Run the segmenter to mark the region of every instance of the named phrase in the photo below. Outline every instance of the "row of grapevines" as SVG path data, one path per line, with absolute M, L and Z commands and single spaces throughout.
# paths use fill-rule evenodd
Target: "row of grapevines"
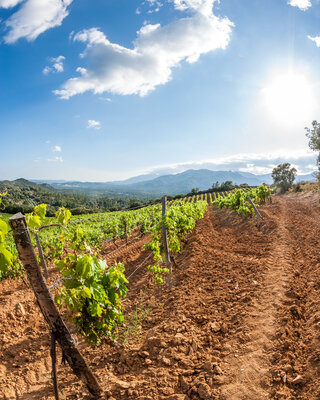
M 148 269 L 154 276 L 156 283 L 163 283 L 163 276 L 169 272 L 167 268 L 163 267 L 165 258 L 162 236 L 162 224 L 166 228 L 168 239 L 169 252 L 176 253 L 181 250 L 181 242 L 187 233 L 193 230 L 197 220 L 203 218 L 205 212 L 207 208 L 207 201 L 199 201 L 195 203 L 182 203 L 178 201 L 169 207 L 165 215 L 158 220 L 151 232 L 152 241 L 144 246 L 153 252 L 153 263 L 148 266 Z
M 80 235 L 87 246 L 93 248 L 99 253 L 103 244 L 107 241 L 111 240 L 115 241 L 130 236 L 135 229 L 139 228 L 141 233 L 150 232 L 152 228 L 161 218 L 161 205 L 159 204 L 137 210 L 125 212 L 106 213 L 88 217 L 89 218 L 76 216 L 71 218 L 68 229 L 71 234 Z M 14 278 L 21 276 L 21 268 L 16 249 L 11 235 L 7 235 L 8 229 L 7 223 L 1 219 L 1 243 L 3 248 L 5 240 L 6 252 L 2 251 L 0 269 L 0 280 L 10 277 Z M 44 257 L 47 262 L 59 259 L 64 255 L 65 249 L 65 241 L 66 235 L 65 231 L 58 231 L 54 229 L 42 230 L 38 232 L 39 237 L 41 241 Z M 57 217 L 53 218 L 42 218 L 40 214 L 44 212 L 42 205 L 36 207 L 34 212 L 26 215 L 28 226 L 32 229 L 39 228 L 39 220 L 43 224 L 59 224 Z M 8 259 L 10 252 L 10 263 Z M 35 246 L 34 238 L 32 241 Z M 6 262 L 3 260 L 6 256 Z
M 13 242 L 12 237 L 8 235 L 9 230 L 7 222 L 2 218 L 0 218 L 0 280 L 8 278 L 13 278 L 17 277 L 21 275 L 21 268 L 16 249 Z M 1 205 L 2 199 L 7 193 L 0 193 L 0 207 Z
M 270 189 L 265 185 L 260 185 L 259 187 L 248 190 L 238 189 L 235 191 L 230 193 L 224 197 L 220 196 L 213 201 L 213 204 L 218 206 L 220 208 L 229 208 L 237 213 L 250 216 L 254 215 L 254 210 L 251 204 L 248 199 L 248 195 L 255 205 L 261 204 L 267 200 L 271 196 Z
M 90 344 L 99 344 L 103 337 L 108 337 L 114 341 L 117 326 L 123 322 L 123 315 L 121 311 L 121 298 L 125 297 L 127 291 L 124 265 L 120 263 L 108 267 L 105 261 L 99 258 L 97 250 L 98 244 L 113 235 L 120 238 L 128 234 L 139 224 L 142 231 L 150 231 L 153 225 L 161 219 L 161 205 L 154 206 L 132 212 L 112 214 L 107 215 L 97 221 L 87 221 L 76 219 L 70 223 L 71 213 L 64 208 L 59 209 L 54 218 L 46 218 L 46 205 L 42 204 L 35 207 L 33 212 L 25 216 L 30 232 L 39 235 L 42 240 L 42 246 L 46 261 L 53 261 L 61 273 L 62 277 L 60 284 L 55 286 L 55 300 L 59 307 L 65 305 L 69 312 L 70 317 L 78 331 Z M 11 276 L 6 272 L 12 272 L 14 255 L 7 250 L 9 242 L 15 250 L 12 237 L 8 235 L 8 225 L 1 220 L 0 253 L 0 270 L 7 273 L 1 277 Z M 5 249 L 3 243 L 7 242 Z
M 46 205 L 42 204 L 35 207 L 34 212 L 26 215 L 26 219 L 30 232 L 41 236 L 43 249 L 46 260 L 54 262 L 62 276 L 59 284 L 55 285 L 55 300 L 59 307 L 65 306 L 69 311 L 69 315 L 79 333 L 83 335 L 88 342 L 94 344 L 99 344 L 103 336 L 115 340 L 117 326 L 123 322 L 123 315 L 121 311 L 121 298 L 126 296 L 127 291 L 124 265 L 120 263 L 109 267 L 104 260 L 99 258 L 99 247 L 100 243 L 111 237 L 122 237 L 139 225 L 142 232 L 152 232 L 152 241 L 147 247 L 153 251 L 154 263 L 147 268 L 154 274 L 157 283 L 163 282 L 162 274 L 168 272 L 163 268 L 162 223 L 166 227 L 168 235 L 169 252 L 180 252 L 181 241 L 187 232 L 192 231 L 198 218 L 202 218 L 207 206 L 207 202 L 201 201 L 196 203 L 183 203 L 177 202 L 169 208 L 166 215 L 162 218 L 161 205 L 157 205 L 126 213 L 109 214 L 102 218 L 87 221 L 77 218 L 71 220 L 71 212 L 63 208 L 59 209 L 54 218 L 46 218 Z M 8 251 L 8 243 L 14 244 L 8 240 L 8 225 L 3 221 L 0 225 L 0 271 L 3 271 L 4 259 L 7 272 L 13 267 L 14 251 Z
M 104 242 L 108 240 L 113 240 L 114 242 L 118 239 L 122 239 L 131 235 L 133 231 L 139 227 L 141 233 L 149 232 L 155 221 L 159 216 L 161 212 L 161 205 L 156 205 L 132 211 L 108 213 L 95 217 L 83 218 L 74 218 L 72 224 L 82 229 L 85 233 L 87 243 L 99 250 Z

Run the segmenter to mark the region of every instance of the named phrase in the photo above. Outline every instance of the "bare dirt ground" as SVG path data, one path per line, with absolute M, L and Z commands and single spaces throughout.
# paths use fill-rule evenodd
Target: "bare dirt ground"
M 273 204 L 259 208 L 263 216 L 263 221 L 245 219 L 229 212 L 210 209 L 186 240 L 182 254 L 176 257 L 173 288 L 154 285 L 145 267 L 138 269 L 130 278 L 128 297 L 124 302 L 127 318 L 127 326 L 121 330 L 122 343 L 114 345 L 105 342 L 100 348 L 90 349 L 79 339 L 81 350 L 106 392 L 105 398 L 112 400 L 194 400 L 199 399 L 242 400 L 282 399 L 320 400 L 320 213 L 317 194 L 300 194 L 274 198 Z M 48 330 L 36 305 L 31 291 L 20 281 L 5 281 L 0 283 L 0 400 L 23 399 L 27 400 L 54 399 L 52 388 Z M 142 248 L 147 239 L 143 237 L 107 257 L 108 262 L 123 261 L 129 277 L 150 253 Z M 61 399 L 90 399 L 82 384 L 71 374 L 68 366 L 59 365 L 59 386 L 63 395 Z M 104 255 L 112 251 L 111 247 L 104 250 Z

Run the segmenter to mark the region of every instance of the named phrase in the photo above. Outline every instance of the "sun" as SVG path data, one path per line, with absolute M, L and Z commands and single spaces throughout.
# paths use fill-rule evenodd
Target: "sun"
M 263 102 L 268 115 L 276 122 L 286 125 L 307 124 L 312 120 L 317 104 L 313 85 L 304 74 L 290 71 L 288 73 L 276 75 L 272 78 L 262 90 Z

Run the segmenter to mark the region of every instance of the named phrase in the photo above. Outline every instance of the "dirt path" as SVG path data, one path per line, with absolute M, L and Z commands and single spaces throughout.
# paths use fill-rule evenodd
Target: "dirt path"
M 273 204 L 260 208 L 264 218 L 262 222 L 239 217 L 232 213 L 210 209 L 187 239 L 182 253 L 176 260 L 178 266 L 174 273 L 174 286 L 171 290 L 164 286 L 155 286 L 145 268 L 140 268 L 130 279 L 129 294 L 124 303 L 127 321 L 122 334 L 127 343 L 114 345 L 107 343 L 96 349 L 88 348 L 78 337 L 82 351 L 106 391 L 106 400 L 259 400 L 265 399 L 286 400 L 320 400 L 320 214 L 316 195 L 291 195 L 275 199 Z M 31 291 L 18 281 L 0 282 L 0 400 L 54 400 L 50 378 L 49 338 L 46 326 L 35 304 Z M 143 248 L 146 237 L 110 256 L 108 262 L 121 261 L 125 262 L 127 277 L 140 265 L 148 254 Z M 67 400 L 89 399 L 83 387 L 65 366 L 59 366 L 59 387 Z
M 294 261 L 293 257 L 292 244 L 286 223 L 287 219 L 286 210 L 282 202 L 279 202 L 276 219 L 270 212 L 265 212 L 265 216 L 275 219 L 277 227 L 273 234 L 274 238 L 271 251 L 265 262 L 265 268 L 263 272 L 263 282 L 259 289 L 255 300 L 249 309 L 243 323 L 247 338 L 244 342 L 239 340 L 231 341 L 234 353 L 225 358 L 224 362 L 228 384 L 224 385 L 221 390 L 221 398 L 239 400 L 246 399 L 261 400 L 270 398 L 270 386 L 272 362 L 271 357 L 274 352 L 275 338 L 278 326 L 277 318 L 285 300 L 290 278 L 293 273 L 292 265 Z

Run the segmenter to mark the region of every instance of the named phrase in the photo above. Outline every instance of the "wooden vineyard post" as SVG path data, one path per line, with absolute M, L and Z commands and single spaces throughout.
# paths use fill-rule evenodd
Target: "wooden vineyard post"
M 166 265 L 169 270 L 170 276 L 171 277 L 172 272 L 172 268 L 170 258 L 168 243 L 167 232 L 164 224 L 162 224 L 162 235 L 164 250 L 165 251 Z M 167 208 L 167 197 L 165 196 L 163 196 L 162 201 L 162 217 L 164 218 Z
M 125 219 L 124 224 L 124 229 L 125 233 L 126 245 L 128 245 L 128 237 L 127 226 L 127 222 Z
M 251 196 L 247 196 L 248 200 L 252 206 L 256 215 L 258 219 L 262 219 L 262 218 L 259 212 L 252 201 L 253 200 L 249 197 Z
M 44 276 L 47 281 L 48 278 L 48 273 L 45 260 L 44 257 L 43 252 L 40 241 L 38 234 L 39 233 L 35 233 L 35 237 L 38 250 L 39 257 L 41 262 L 41 265 L 43 270 Z
M 100 398 L 103 392 L 97 380 L 81 355 L 74 342 L 69 331 L 63 321 L 58 311 L 44 279 L 33 247 L 31 241 L 25 218 L 23 214 L 19 213 L 10 218 L 9 222 L 12 229 L 13 235 L 20 259 L 26 272 L 28 280 L 34 293 L 44 318 L 48 324 L 53 335 L 63 351 L 64 357 L 77 377 L 83 381 L 91 395 L 95 398 Z

